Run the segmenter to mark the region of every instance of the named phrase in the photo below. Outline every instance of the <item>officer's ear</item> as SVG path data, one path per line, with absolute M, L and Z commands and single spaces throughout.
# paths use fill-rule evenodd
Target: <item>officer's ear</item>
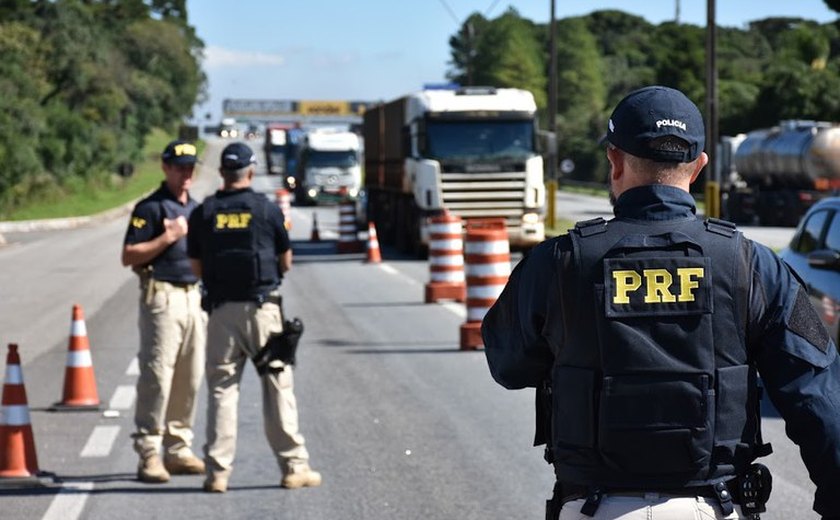
M 707 165 L 709 161 L 709 157 L 705 152 L 701 152 L 700 156 L 695 160 L 694 167 L 691 177 L 689 181 L 689 184 L 693 183 L 698 177 L 703 168 Z
M 624 171 L 624 157 L 623 152 L 614 146 L 608 145 L 606 150 L 608 161 L 610 165 L 610 169 L 609 173 L 611 180 L 617 179 L 623 175 Z

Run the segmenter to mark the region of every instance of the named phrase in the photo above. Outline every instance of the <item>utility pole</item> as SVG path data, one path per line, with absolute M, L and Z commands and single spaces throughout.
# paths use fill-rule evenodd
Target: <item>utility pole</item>
M 709 157 L 709 163 L 705 169 L 705 181 L 706 215 L 712 217 L 720 217 L 720 173 L 717 167 L 717 145 L 719 137 L 718 117 L 716 49 L 716 0 L 707 0 L 706 56 L 706 152 Z
M 549 93 L 548 106 L 548 129 L 551 139 L 556 140 L 557 87 L 557 61 L 556 38 L 555 0 L 550 1 L 549 46 Z M 557 157 L 555 152 L 549 154 L 549 163 L 548 174 L 550 180 L 557 180 Z M 551 145 L 549 150 L 556 150 L 556 142 Z
M 675 0 L 675 23 L 678 24 L 680 23 L 680 0 Z

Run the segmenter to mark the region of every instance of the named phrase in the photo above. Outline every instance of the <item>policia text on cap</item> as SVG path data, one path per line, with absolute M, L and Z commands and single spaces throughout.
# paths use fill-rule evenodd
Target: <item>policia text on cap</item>
M 697 219 L 689 187 L 706 163 L 703 122 L 698 108 L 679 91 L 654 85 L 628 94 L 613 110 L 606 137 L 615 219 L 579 222 L 570 233 L 544 242 L 516 266 L 504 291 L 484 319 L 482 331 L 489 368 L 496 381 L 507 388 L 539 387 L 538 441 L 547 442 L 546 457 L 554 466 L 557 481 L 546 518 L 576 519 L 583 515 L 595 518 L 754 518 L 764 511 L 771 481 L 767 468 L 753 462 L 771 451 L 761 440 L 758 376 L 783 418 L 817 488 L 813 508 L 825 518 L 840 518 L 840 362 L 834 342 L 829 338 L 796 275 L 770 250 L 743 237 L 730 222 Z

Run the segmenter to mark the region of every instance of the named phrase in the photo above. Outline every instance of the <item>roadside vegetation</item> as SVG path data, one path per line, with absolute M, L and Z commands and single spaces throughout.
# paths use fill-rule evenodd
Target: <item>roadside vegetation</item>
M 79 206 L 66 205 L 64 209 L 83 212 L 96 199 L 108 204 L 119 199 L 115 174 L 123 174 L 127 186 L 140 182 L 127 175 L 141 163 L 143 149 L 154 127 L 172 134 L 202 95 L 206 78 L 200 67 L 203 45 L 187 22 L 185 0 L 8 0 L 0 4 L 0 125 L 0 219 L 50 213 L 46 207 L 68 198 L 78 198 Z M 81 194 L 88 194 L 91 200 L 82 202 Z

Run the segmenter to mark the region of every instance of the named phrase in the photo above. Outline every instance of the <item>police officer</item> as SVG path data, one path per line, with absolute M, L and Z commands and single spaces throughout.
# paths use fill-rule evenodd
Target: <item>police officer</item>
M 196 276 L 192 271 L 186 252 L 187 219 L 197 204 L 188 193 L 196 162 L 196 147 L 188 142 L 177 140 L 167 144 L 161 156 L 165 179 L 160 188 L 137 204 L 133 211 L 125 237 L 122 258 L 123 265 L 131 266 L 140 277 L 140 350 L 138 356 L 140 373 L 137 383 L 137 399 L 135 417 L 134 447 L 140 457 L 137 479 L 150 483 L 168 482 L 171 474 L 200 474 L 204 472 L 204 463 L 191 452 L 196 398 L 203 374 L 206 327 L 206 317 L 200 306 L 201 297 Z M 162 444 L 164 453 L 163 462 L 158 454 Z
M 553 461 L 557 482 L 547 518 L 753 518 L 764 509 L 770 484 L 767 469 L 752 462 L 771 451 L 761 440 L 758 373 L 771 400 L 786 421 L 788 435 L 801 449 L 802 457 L 817 488 L 813 508 L 824 517 L 840 517 L 840 367 L 836 347 L 819 320 L 800 281 L 772 251 L 743 237 L 731 224 L 716 219 L 698 220 L 689 187 L 709 160 L 704 151 L 704 125 L 698 109 L 682 92 L 657 85 L 632 92 L 613 109 L 606 138 L 615 219 L 580 222 L 570 233 L 544 242 L 516 266 L 504 291 L 484 319 L 482 329 L 487 360 L 494 379 L 505 388 L 544 387 L 537 400 L 552 414 L 546 421 L 547 459 Z
M 222 151 L 220 172 L 223 179 L 223 188 L 197 208 L 189 220 L 188 251 L 194 270 L 202 279 L 207 291 L 207 306 L 209 312 L 207 360 L 208 404 L 207 443 L 204 450 L 208 473 L 203 489 L 208 492 L 225 492 L 234 460 L 237 427 L 236 414 L 240 382 L 244 367 L 249 358 L 253 359 L 271 338 L 282 331 L 283 323 L 277 292 L 283 274 L 291 267 L 292 255 L 282 212 L 263 195 L 255 193 L 250 186 L 255 172 L 256 156 L 247 145 L 237 142 L 229 145 Z M 298 415 L 293 386 L 292 366 L 280 363 L 280 368 L 261 376 L 265 430 L 268 441 L 283 474 L 281 487 L 292 488 L 321 485 L 321 475 L 310 468 L 303 436 L 298 432 Z

